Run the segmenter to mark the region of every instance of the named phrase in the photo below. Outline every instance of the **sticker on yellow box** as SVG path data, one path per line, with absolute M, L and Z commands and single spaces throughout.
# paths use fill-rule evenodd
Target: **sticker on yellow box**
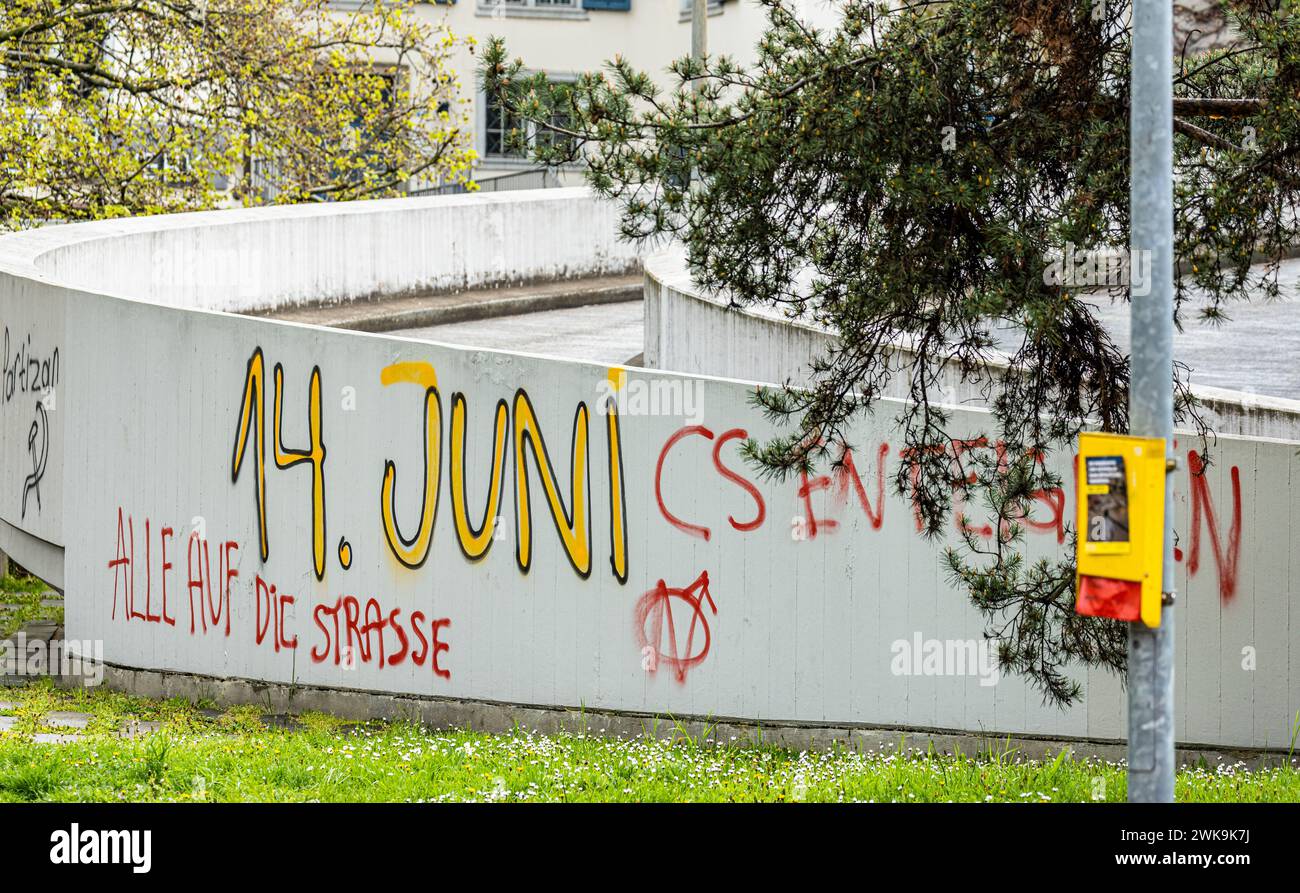
M 1085 457 L 1085 485 L 1087 518 L 1086 537 L 1089 543 L 1104 545 L 1106 549 L 1094 549 L 1093 552 L 1128 551 L 1130 547 L 1129 511 L 1125 461 L 1123 455 Z

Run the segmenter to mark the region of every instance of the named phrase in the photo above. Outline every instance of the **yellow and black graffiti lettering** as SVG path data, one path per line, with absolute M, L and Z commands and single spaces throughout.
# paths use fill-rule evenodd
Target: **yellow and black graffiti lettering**
M 312 464 L 312 542 L 314 569 L 318 581 L 324 577 L 326 556 L 326 522 L 324 488 L 324 466 L 326 450 L 323 440 L 321 373 L 319 366 L 313 368 L 310 379 L 308 412 L 310 447 L 305 450 L 286 449 L 282 442 L 283 396 L 283 367 L 277 362 L 274 371 L 274 438 L 275 462 L 278 469 L 287 469 L 306 462 Z
M 476 527 L 470 521 L 468 515 L 465 476 L 466 404 L 465 396 L 458 392 L 452 398 L 450 450 L 450 486 L 454 523 L 461 550 L 472 561 L 484 556 L 491 546 L 499 513 L 504 484 L 504 469 L 509 443 L 509 407 L 503 399 L 496 406 L 491 464 L 491 473 L 488 496 L 482 522 Z
M 232 456 L 232 484 L 237 483 L 251 427 L 256 427 L 256 478 L 255 497 L 257 512 L 261 560 L 266 561 L 269 556 L 269 547 L 266 520 L 265 451 L 263 409 L 265 402 L 264 371 L 264 360 L 261 348 L 257 346 L 248 360 L 238 425 Z
M 588 516 L 589 486 L 587 467 L 588 408 L 585 403 L 579 403 L 575 414 L 572 438 L 570 499 L 572 507 L 571 513 L 565 508 L 550 458 L 529 397 L 523 389 L 518 389 L 514 404 L 514 444 L 516 467 L 515 495 L 516 501 L 517 564 L 526 573 L 530 568 L 532 551 L 530 489 L 525 456 L 525 444 L 533 453 L 553 520 L 571 564 L 580 576 L 587 578 L 591 570 L 590 525 Z
M 613 572 L 619 582 L 625 584 L 628 578 L 628 559 L 625 486 L 623 460 L 621 446 L 621 430 L 615 400 L 609 399 L 606 406 L 607 434 L 609 470 L 610 530 L 610 561 Z
M 323 579 L 325 564 L 325 525 L 324 472 L 325 451 L 321 397 L 321 373 L 319 367 L 314 368 L 310 379 L 308 416 L 311 444 L 308 450 L 286 450 L 282 444 L 283 368 L 278 363 L 274 370 L 275 381 L 273 439 L 277 468 L 286 469 L 308 461 L 313 465 L 312 501 L 313 561 L 317 579 Z M 259 534 L 260 558 L 265 562 L 269 557 L 269 538 L 267 524 L 266 460 L 265 439 L 265 361 L 262 349 L 257 346 L 248 360 L 232 457 L 231 476 L 232 484 L 238 481 L 252 429 L 256 428 L 256 477 L 255 494 Z
M 392 460 L 386 460 L 381 495 L 381 509 L 385 539 L 397 560 L 408 568 L 420 568 L 427 559 L 431 545 L 437 511 L 441 474 L 440 456 L 441 406 L 435 370 L 431 364 L 423 362 L 401 362 L 381 369 L 381 383 L 386 386 L 398 382 L 415 383 L 425 387 L 424 422 L 425 459 L 424 464 L 424 483 L 419 523 L 416 534 L 410 538 L 403 536 L 396 521 L 395 492 L 396 467 Z

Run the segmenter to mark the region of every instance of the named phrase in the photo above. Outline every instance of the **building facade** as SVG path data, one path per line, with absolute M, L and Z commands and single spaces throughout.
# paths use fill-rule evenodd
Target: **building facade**
M 492 36 L 504 37 L 509 54 L 557 80 L 574 79 L 583 72 L 598 70 L 617 54 L 637 68 L 660 76 L 665 86 L 669 83 L 668 65 L 691 51 L 692 0 L 425 0 L 418 5 L 418 15 L 432 23 L 445 23 L 457 38 L 473 37 L 480 47 Z M 492 179 L 509 176 L 496 186 L 542 186 L 543 171 L 508 145 L 507 135 L 516 124 L 482 92 L 478 84 L 478 58 L 463 44 L 455 55 L 455 68 L 463 87 L 462 101 L 471 105 L 475 149 L 480 159 L 474 174 L 485 188 L 493 188 Z M 710 55 L 727 55 L 742 62 L 754 59 L 755 47 L 766 26 L 766 9 L 754 0 L 708 0 L 707 45 Z M 1178 0 L 1175 5 L 1175 48 L 1181 53 L 1195 54 L 1229 45 L 1237 38 L 1213 0 Z M 838 16 L 839 0 L 794 0 L 788 5 L 813 27 L 833 27 Z M 579 168 L 545 174 L 546 185 L 576 185 L 582 180 Z M 332 0 L 332 6 L 341 12 L 353 11 L 374 0 Z M 437 184 L 415 182 L 412 189 L 428 188 Z
M 573 79 L 584 72 L 597 70 L 618 54 L 637 68 L 660 76 L 668 84 L 667 68 L 673 60 L 691 53 L 691 0 L 456 0 L 452 2 L 421 3 L 417 13 L 432 22 L 445 23 L 457 38 L 473 37 L 480 47 L 492 36 L 504 37 L 510 55 L 558 80 Z M 515 124 L 484 95 L 478 83 L 478 58 L 463 45 L 456 54 L 455 67 L 462 83 L 463 101 L 471 104 L 475 147 L 480 159 L 474 175 L 488 188 L 492 179 L 509 175 L 517 185 L 540 185 L 542 174 L 535 165 L 508 146 L 506 136 Z M 711 55 L 728 55 L 740 61 L 751 59 L 766 22 L 765 8 L 751 0 L 709 0 L 707 48 Z M 803 0 L 795 6 L 806 19 L 820 24 L 833 21 L 833 0 Z M 582 174 L 576 169 L 559 171 L 546 182 L 576 186 Z M 341 12 L 357 9 L 365 0 L 334 0 L 333 6 Z M 433 184 L 414 184 L 414 189 Z

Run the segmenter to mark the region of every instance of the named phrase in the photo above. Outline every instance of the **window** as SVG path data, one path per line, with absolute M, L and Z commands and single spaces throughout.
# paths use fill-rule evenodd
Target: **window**
M 693 16 L 693 10 L 694 0 L 680 0 L 679 17 L 679 22 L 689 22 Z M 707 16 L 713 16 L 721 14 L 723 10 L 723 0 L 707 0 Z
M 331 9 L 342 11 L 358 11 L 366 8 L 374 4 L 374 0 L 326 0 L 326 5 Z M 419 2 L 425 2 L 437 5 L 455 5 L 456 0 L 419 0 Z
M 542 142 L 548 145 L 561 146 L 566 145 L 569 137 L 527 121 L 503 108 L 496 97 L 484 95 L 483 99 L 484 105 L 484 155 L 493 158 L 513 158 L 523 160 L 527 154 L 511 144 L 519 138 L 517 133 L 512 141 L 512 132 L 521 131 L 529 143 Z M 568 127 L 571 122 L 567 112 L 562 110 L 552 114 L 551 123 L 557 127 Z
M 522 17 L 583 18 L 587 17 L 582 0 L 478 0 L 477 13 L 482 16 L 501 17 L 518 16 Z
M 512 131 L 523 127 L 523 121 L 502 107 L 497 97 L 488 95 L 485 99 L 485 155 L 493 157 L 524 157 L 519 149 L 510 145 Z

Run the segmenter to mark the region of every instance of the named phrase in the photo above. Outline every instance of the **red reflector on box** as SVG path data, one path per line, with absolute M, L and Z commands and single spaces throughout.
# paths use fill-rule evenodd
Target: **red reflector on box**
M 1137 621 L 1141 615 L 1141 582 L 1121 580 L 1090 576 L 1081 576 L 1076 607 L 1077 614 L 1104 617 L 1127 621 Z

